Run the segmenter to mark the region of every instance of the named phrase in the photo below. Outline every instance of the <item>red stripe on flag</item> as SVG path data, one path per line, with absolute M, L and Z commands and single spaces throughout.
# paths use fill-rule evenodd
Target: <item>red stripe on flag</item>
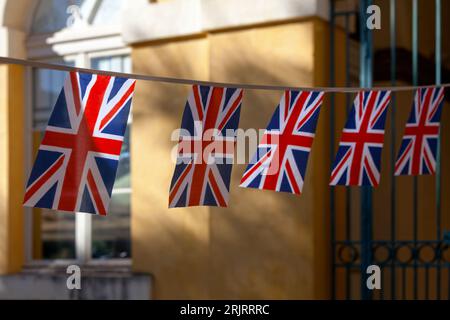
M 74 105 L 76 110 L 76 114 L 78 115 L 80 114 L 81 106 L 81 102 L 80 91 L 78 83 L 78 76 L 76 72 L 70 72 L 70 78 L 72 89 L 72 93 Z
M 242 97 L 243 95 L 242 91 L 241 91 L 238 97 L 234 102 L 232 106 L 229 110 L 225 117 L 223 119 L 221 123 L 219 124 L 218 129 L 219 131 L 223 131 L 222 130 L 229 119 L 235 112 L 238 106 L 241 102 Z
M 246 180 L 263 164 L 270 155 L 272 152 L 272 150 L 271 150 L 265 154 L 255 165 L 251 167 L 251 169 L 246 172 L 242 178 L 240 183 L 242 184 Z
M 361 122 L 356 139 L 353 153 L 353 157 L 350 169 L 350 185 L 360 185 L 360 180 L 361 168 L 363 164 L 363 152 L 365 143 L 369 142 L 370 138 L 374 138 L 381 141 L 378 143 L 383 143 L 384 135 L 380 134 L 376 135 L 368 133 L 370 118 L 374 109 L 376 101 L 376 92 L 370 92 L 367 103 Z M 344 132 L 341 139 L 342 142 L 345 135 Z
M 106 216 L 106 210 L 103 204 L 103 202 L 98 190 L 95 180 L 90 170 L 89 169 L 87 176 L 87 180 L 89 188 L 94 199 L 95 203 L 100 215 Z
M 420 114 L 420 118 L 416 120 L 418 120 L 417 130 L 416 137 L 414 142 L 414 146 L 412 158 L 412 169 L 411 171 L 412 175 L 420 175 L 420 168 L 421 156 L 423 141 L 423 130 L 426 124 L 426 121 L 430 104 L 431 95 L 432 91 L 431 90 L 427 90 L 425 95 Z
M 189 199 L 189 206 L 199 205 L 200 204 L 205 178 L 206 180 L 207 168 L 208 165 L 203 158 L 201 163 L 194 166 L 194 168 L 190 190 Z M 224 89 L 222 88 L 212 88 L 212 92 L 210 96 L 209 103 L 203 124 L 204 124 L 203 135 L 207 130 L 216 128 L 216 126 L 222 100 Z M 205 145 L 203 145 L 202 150 L 202 156 L 204 156 Z
M 194 85 L 193 88 L 194 97 L 195 101 L 195 107 L 196 107 L 199 119 L 198 119 L 199 121 L 203 120 L 203 113 L 202 102 L 200 98 L 199 90 L 200 90 L 198 85 Z
M 297 127 L 297 130 L 299 130 L 304 124 L 305 123 L 310 120 L 310 116 L 318 109 L 322 102 L 323 98 L 323 95 L 311 109 L 299 124 Z
M 396 173 L 399 169 L 404 160 L 407 156 L 407 155 L 413 144 L 413 143 L 412 139 L 408 144 L 408 145 L 404 151 L 402 156 L 398 159 L 396 164 L 395 167 L 395 171 Z
M 294 175 L 292 171 L 291 165 L 290 165 L 289 161 L 286 161 L 286 171 L 288 175 L 289 179 L 291 183 L 292 188 L 294 189 L 294 193 L 297 194 L 301 194 L 300 190 Z
M 102 120 L 100 124 L 100 130 L 103 129 L 106 124 L 114 117 L 117 112 L 125 103 L 133 93 L 135 85 L 135 82 L 134 82 L 120 100 L 110 111 Z
M 429 168 L 430 174 L 434 174 L 435 172 L 435 171 L 432 164 L 427 151 L 428 150 L 424 149 L 424 156 L 427 167 Z M 423 170 L 422 171 L 423 173 Z
M 186 167 L 183 173 L 179 178 L 177 182 L 171 190 L 169 196 L 169 204 L 172 203 L 173 200 L 186 176 L 189 172 L 190 171 L 192 166 L 192 162 L 191 161 Z
M 82 136 L 78 133 L 79 134 L 69 134 L 58 132 L 49 131 L 47 130 L 41 143 L 41 145 L 47 146 L 58 147 L 68 149 L 78 149 L 82 143 L 89 151 L 108 154 L 115 155 L 120 155 L 122 143 L 122 141 L 110 139 L 100 138 L 86 135 Z
M 335 179 L 337 175 L 340 171 L 340 170 L 344 165 L 347 161 L 348 158 L 350 157 L 352 148 L 350 147 L 338 166 L 336 167 L 332 173 L 331 180 L 330 178 L 330 183 Z
M 372 169 L 367 159 L 367 157 L 365 157 L 364 162 L 369 179 L 371 180 L 372 186 L 376 187 L 378 186 L 378 182 L 376 178 L 373 173 Z
M 429 117 L 428 115 L 428 120 L 431 121 L 431 119 L 432 119 L 439 108 L 439 106 L 442 101 L 444 94 L 444 90 L 440 89 L 439 95 L 438 96 L 435 100 L 435 102 L 432 111 L 431 110 Z
M 28 190 L 25 195 L 24 199 L 24 203 L 28 201 L 33 195 L 37 190 L 41 188 L 43 184 L 47 182 L 54 173 L 56 173 L 63 163 L 64 157 L 62 154 L 55 163 L 48 169 L 46 173 L 39 178 Z
M 284 114 L 284 121 L 286 121 L 288 117 L 289 113 L 290 97 L 290 91 L 285 91 L 285 97 Z
M 221 207 L 227 206 L 224 198 L 222 197 L 221 192 L 218 186 L 213 173 L 211 169 L 209 172 L 209 180 L 211 187 L 212 188 L 216 199 Z
M 372 128 L 378 120 L 381 115 L 385 110 L 390 101 L 390 97 L 388 98 L 386 98 L 385 102 L 383 104 L 379 109 L 376 115 L 373 119 L 370 125 Z

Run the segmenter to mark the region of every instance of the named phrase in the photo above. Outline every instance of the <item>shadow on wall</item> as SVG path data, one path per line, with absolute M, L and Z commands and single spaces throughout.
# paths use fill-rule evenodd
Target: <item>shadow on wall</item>
M 134 103 L 132 143 L 133 201 L 133 262 L 135 270 L 150 272 L 155 276 L 155 298 L 305 298 L 313 296 L 313 211 L 312 198 L 315 192 L 310 184 L 312 163 L 309 167 L 302 197 L 287 194 L 239 188 L 238 184 L 246 165 L 234 165 L 232 174 L 229 208 L 201 208 L 167 209 L 169 187 L 174 166 L 170 158 L 170 151 L 177 143 L 170 141 L 170 133 L 179 127 L 190 86 L 141 82 L 138 86 Z M 240 83 L 283 84 L 312 86 L 314 78 L 313 61 L 313 48 L 306 47 L 300 52 L 301 43 L 292 50 L 291 43 L 296 40 L 288 37 L 294 33 L 299 41 L 309 26 L 292 31 L 286 30 L 286 26 L 276 27 L 278 40 L 266 40 L 254 30 L 236 32 L 233 45 L 227 47 L 219 35 L 181 39 L 177 42 L 164 42 L 133 48 L 134 72 L 148 74 Z M 240 128 L 265 128 L 283 92 L 245 90 L 240 123 Z M 278 48 L 272 41 L 280 41 L 283 48 Z M 246 43 L 252 36 L 258 39 Z

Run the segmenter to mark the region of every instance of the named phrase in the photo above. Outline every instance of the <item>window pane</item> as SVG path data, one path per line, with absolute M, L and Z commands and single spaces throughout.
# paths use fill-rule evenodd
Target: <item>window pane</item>
M 92 248 L 93 258 L 98 258 L 102 259 L 111 258 L 129 258 L 131 255 L 130 213 L 130 200 L 131 196 L 130 179 L 129 127 L 126 132 L 121 154 L 111 201 L 109 208 L 107 217 L 97 216 L 93 216 L 92 223 Z
M 91 59 L 91 68 L 100 70 L 118 72 L 131 73 L 131 58 L 127 55 L 121 55 L 123 56 L 118 56 L 95 58 Z
M 131 194 L 130 173 L 130 125 L 129 123 L 124 139 L 117 173 L 111 201 L 107 217 L 93 216 L 92 223 L 92 248 L 93 258 L 105 259 L 110 258 L 128 258 L 131 256 L 130 211 L 130 198 Z M 129 72 L 130 60 L 128 56 L 114 56 L 110 57 L 95 58 L 91 60 L 91 67 L 95 69 L 120 72 Z
M 65 28 L 67 24 L 67 20 L 69 16 L 67 9 L 70 5 L 75 5 L 80 6 L 87 1 L 83 0 L 41 0 L 38 5 L 34 14 L 31 32 L 34 34 L 42 34 L 55 32 Z
M 61 213 L 43 209 L 33 209 L 33 230 L 34 248 L 33 257 L 36 259 L 75 259 L 75 215 L 71 213 Z M 41 69 L 33 69 L 33 126 L 35 129 L 33 136 L 34 155 L 36 153 L 51 112 L 61 90 L 66 76 L 65 72 Z M 61 59 L 57 60 L 52 60 L 49 62 L 68 65 L 74 66 L 73 62 L 66 62 Z
M 49 259 L 75 259 L 75 213 L 68 213 L 56 212 L 48 210 L 42 210 L 41 234 L 42 240 L 41 239 L 42 247 L 42 257 L 38 258 Z
M 47 34 L 56 32 L 67 28 L 68 20 L 72 23 L 80 23 L 80 19 L 83 26 L 88 25 L 106 25 L 108 26 L 120 24 L 122 8 L 126 0 L 40 0 L 35 11 L 31 29 L 31 34 Z M 77 6 L 74 12 L 74 7 L 68 8 L 73 5 Z
M 33 69 L 33 127 L 38 129 L 43 130 L 47 124 L 51 112 L 63 86 L 67 73 L 61 71 L 41 69 Z M 70 66 L 74 66 L 74 63 L 61 60 L 52 60 L 51 63 L 62 64 Z
M 125 135 L 121 151 L 121 153 L 114 188 L 117 189 L 128 189 L 131 187 L 130 178 L 130 134 L 131 124 L 129 124 L 127 129 Z

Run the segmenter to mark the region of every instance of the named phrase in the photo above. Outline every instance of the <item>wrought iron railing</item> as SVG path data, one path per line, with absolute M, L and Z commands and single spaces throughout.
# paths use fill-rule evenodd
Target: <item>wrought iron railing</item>
M 402 198 L 412 203 L 411 210 L 399 209 L 399 189 L 394 174 L 395 156 L 399 131 L 395 126 L 399 116 L 398 107 L 409 108 L 411 104 L 399 106 L 397 95 L 393 92 L 390 109 L 390 125 L 385 134 L 391 136 L 383 152 L 388 152 L 391 178 L 388 183 L 381 187 L 389 203 L 383 205 L 389 212 L 384 214 L 383 225 L 379 225 L 381 219 L 374 219 L 373 189 L 369 188 L 352 189 L 347 187 L 343 195 L 334 188 L 330 190 L 330 211 L 332 258 L 332 297 L 339 299 L 450 299 L 450 234 L 444 231 L 441 203 L 441 184 L 442 178 L 440 149 L 438 151 L 435 180 L 435 190 L 425 190 L 433 193 L 435 207 L 430 207 L 430 214 L 425 225 L 419 221 L 419 177 L 410 178 L 412 186 L 407 196 Z M 355 10 L 336 10 L 336 1 L 330 0 L 330 86 L 336 85 L 335 60 L 337 24 L 339 19 L 339 29 L 345 33 L 345 83 L 339 83 L 347 86 L 351 84 L 351 42 L 354 37 L 349 21 L 356 21 L 356 37 L 359 42 L 359 86 L 364 87 L 372 87 L 374 54 L 372 31 L 366 27 L 367 7 L 371 4 L 371 0 L 361 0 Z M 397 83 L 397 35 L 398 1 L 390 0 L 389 9 L 390 63 L 390 79 L 385 79 L 394 87 Z M 411 54 L 412 84 L 419 85 L 419 9 L 417 0 L 410 0 L 412 5 L 411 16 Z M 435 84 L 441 84 L 441 23 L 441 0 L 435 0 Z M 331 147 L 330 153 L 333 158 L 336 150 L 335 145 L 340 129 L 336 124 L 336 116 L 339 106 L 335 95 L 331 95 L 330 106 L 331 127 L 330 132 Z M 368 265 L 378 265 L 381 269 L 382 290 L 370 290 L 366 284 Z M 374 228 L 386 228 L 382 237 L 374 235 Z M 399 234 L 398 230 L 411 227 L 407 236 Z M 347 111 L 351 103 L 351 97 L 347 94 L 345 100 Z M 344 206 L 337 206 L 338 198 L 345 202 Z M 429 229 L 420 234 L 419 229 L 425 227 Z

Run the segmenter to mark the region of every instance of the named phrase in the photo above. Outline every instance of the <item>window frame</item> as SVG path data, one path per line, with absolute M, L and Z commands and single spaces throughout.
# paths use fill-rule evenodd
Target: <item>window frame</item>
M 90 68 L 92 59 L 96 58 L 127 55 L 131 58 L 131 48 L 125 45 L 115 27 L 110 33 L 97 26 L 90 26 L 82 30 L 65 29 L 52 35 L 34 35 L 29 37 L 27 41 L 27 55 L 30 60 L 50 61 L 58 59 L 73 61 L 76 67 L 85 68 Z M 32 208 L 25 208 L 25 265 L 32 266 L 65 265 L 72 263 L 91 265 L 131 266 L 131 258 L 96 259 L 92 258 L 92 214 L 75 213 L 75 243 L 76 259 L 33 259 L 33 215 Z M 34 111 L 33 104 L 34 97 L 33 76 L 33 68 L 27 68 L 25 77 L 26 83 L 25 98 L 26 108 L 25 116 L 26 132 L 26 150 L 25 164 L 26 168 L 31 168 L 33 161 L 33 135 L 37 130 L 46 128 L 35 128 L 33 122 L 33 115 Z M 95 41 L 99 43 L 98 49 L 93 50 Z M 127 124 L 131 124 L 132 119 L 131 115 Z M 127 192 L 131 193 L 131 187 Z M 118 192 L 113 189 L 113 193 Z

